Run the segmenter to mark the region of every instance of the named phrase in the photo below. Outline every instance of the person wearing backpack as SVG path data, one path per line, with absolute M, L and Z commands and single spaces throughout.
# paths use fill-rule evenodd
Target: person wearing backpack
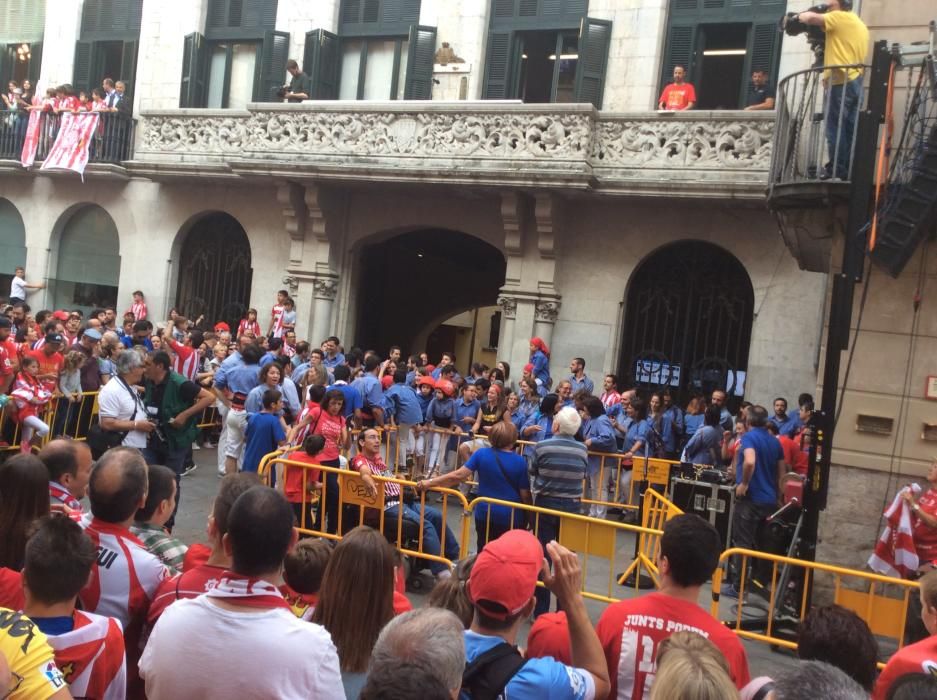
M 555 541 L 545 545 L 553 563 L 552 573 L 546 564 L 542 546 L 532 534 L 524 530 L 514 529 L 489 542 L 477 557 L 467 584 L 468 595 L 474 609 L 471 627 L 465 631 L 466 665 L 460 697 L 464 700 L 494 700 L 508 697 L 512 700 L 540 699 L 603 700 L 607 697 L 610 686 L 607 666 L 599 639 L 591 624 L 581 595 L 582 573 L 577 555 Z M 534 590 L 541 574 L 548 589 L 555 594 L 567 616 L 570 638 L 572 665 L 567 665 L 548 657 L 524 660 L 515 645 L 520 627 L 531 614 L 535 605 Z

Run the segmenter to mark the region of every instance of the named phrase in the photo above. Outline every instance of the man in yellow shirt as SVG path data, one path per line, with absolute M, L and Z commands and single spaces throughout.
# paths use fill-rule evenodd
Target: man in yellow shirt
M 825 175 L 843 180 L 849 179 L 851 154 L 858 110 L 862 95 L 863 64 L 869 48 L 869 33 L 867 27 L 852 10 L 852 0 L 828 0 L 828 11 L 824 13 L 804 12 L 798 16 L 801 22 L 821 27 L 826 36 L 824 58 L 825 71 L 824 77 L 828 85 L 826 131 L 830 160 Z
M 53 652 L 44 635 L 32 621 L 22 613 L 0 607 L 0 657 L 4 658 L 6 663 L 0 663 L 0 696 L 14 700 L 70 700 L 71 696 L 63 676 L 54 661 Z

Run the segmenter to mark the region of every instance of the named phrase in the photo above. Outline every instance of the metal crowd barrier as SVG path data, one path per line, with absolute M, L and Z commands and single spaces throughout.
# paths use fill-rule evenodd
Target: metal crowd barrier
M 631 564 L 620 576 L 619 583 L 623 584 L 629 577 L 633 577 L 636 587 L 639 583 L 639 578 L 642 570 L 650 576 L 656 588 L 660 586 L 660 578 L 657 561 L 660 550 L 660 540 L 664 525 L 672 518 L 683 513 L 681 509 L 655 490 L 649 488 L 644 494 L 643 508 L 641 525 L 643 530 L 639 537 L 634 560 Z
M 892 641 L 897 649 L 903 645 L 910 598 L 919 588 L 918 582 L 817 562 L 808 561 L 739 548 L 729 548 L 720 556 L 720 565 L 713 577 L 711 613 L 743 638 L 796 650 L 796 628 L 808 612 L 808 592 L 811 586 L 832 587 L 832 602 L 852 610 L 869 625 L 873 635 Z M 738 602 L 731 603 L 728 618 L 720 615 L 720 591 L 729 559 L 737 556 L 740 581 Z

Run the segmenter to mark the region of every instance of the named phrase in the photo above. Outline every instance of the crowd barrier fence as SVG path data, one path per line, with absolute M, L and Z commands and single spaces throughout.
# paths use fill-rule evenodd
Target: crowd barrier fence
M 672 518 L 683 513 L 683 511 L 657 491 L 649 489 L 644 493 L 641 525 L 643 530 L 639 536 L 634 560 L 626 570 L 620 575 L 619 582 L 622 586 L 629 577 L 633 577 L 636 586 L 639 585 L 639 577 L 642 571 L 646 572 L 658 589 L 660 585 L 660 578 L 657 560 L 660 550 L 660 539 L 664 525 Z
M 800 623 L 809 611 L 808 592 L 811 586 L 832 587 L 832 602 L 852 610 L 867 623 L 875 636 L 886 639 L 898 649 L 903 645 L 910 598 L 920 587 L 917 581 L 889 577 L 869 572 L 739 548 L 729 548 L 720 556 L 720 565 L 713 577 L 711 612 L 741 637 L 774 646 L 796 649 L 795 637 L 788 632 Z M 729 619 L 720 616 L 720 592 L 730 560 L 735 558 L 739 579 L 738 601 L 730 605 Z

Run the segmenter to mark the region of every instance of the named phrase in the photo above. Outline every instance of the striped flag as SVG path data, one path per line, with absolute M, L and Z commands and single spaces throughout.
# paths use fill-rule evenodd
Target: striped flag
M 89 146 L 97 128 L 99 117 L 98 113 L 90 112 L 88 113 L 63 113 L 58 135 L 52 148 L 42 165 L 40 170 L 55 169 L 62 169 L 75 171 L 82 176 L 89 159 Z
M 34 164 L 35 158 L 38 148 L 40 132 L 40 117 L 41 113 L 38 109 L 30 112 L 24 143 L 21 154 L 21 163 L 24 168 L 29 168 Z

